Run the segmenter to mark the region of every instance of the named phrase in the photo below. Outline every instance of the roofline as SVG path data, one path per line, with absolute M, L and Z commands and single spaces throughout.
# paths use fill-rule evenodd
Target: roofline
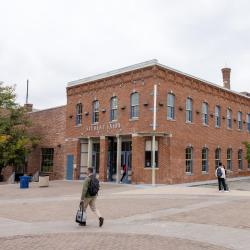
M 238 92 L 226 88 L 222 86 L 205 80 L 183 72 L 159 63 L 157 59 L 152 59 L 154 60 L 151 60 L 140 63 L 114 70 L 104 73 L 88 77 L 73 81 L 69 82 L 68 81 L 67 87 L 73 87 L 82 84 L 99 80 L 113 76 L 121 74 L 140 69 L 152 66 L 158 66 L 167 70 L 173 71 L 174 72 L 185 76 L 202 82 L 211 86 L 214 87 L 222 89 L 225 91 L 238 95 L 245 98 L 250 99 L 250 97 L 247 96 Z
M 53 108 L 48 108 L 40 110 L 35 110 L 27 113 L 29 113 L 30 114 L 39 112 L 48 111 L 50 110 L 62 108 L 68 106 L 66 105 L 60 105 L 62 106 L 51 107 Z

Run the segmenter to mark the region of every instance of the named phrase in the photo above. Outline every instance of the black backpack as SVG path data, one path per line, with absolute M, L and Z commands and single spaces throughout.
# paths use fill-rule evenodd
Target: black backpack
M 92 176 L 91 178 L 90 176 L 90 180 L 88 188 L 88 192 L 90 196 L 96 196 L 98 193 L 100 186 L 99 181 L 96 177 Z
M 218 167 L 217 170 L 217 177 L 221 177 L 222 175 L 222 171 L 220 167 Z

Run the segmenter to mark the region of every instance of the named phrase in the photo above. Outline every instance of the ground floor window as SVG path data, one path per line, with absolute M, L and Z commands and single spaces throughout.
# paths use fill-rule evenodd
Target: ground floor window
M 238 168 L 241 170 L 243 170 L 243 164 L 242 160 L 243 156 L 243 151 L 240 149 L 238 152 Z
M 44 172 L 53 172 L 53 163 L 54 153 L 54 149 L 52 148 L 42 148 L 41 151 L 41 171 Z
M 215 151 L 215 169 L 219 167 L 219 163 L 221 162 L 221 149 L 219 148 L 218 147 Z
M 202 151 L 202 172 L 208 172 L 208 148 L 203 148 Z
M 151 140 L 147 140 L 145 144 L 145 168 L 151 168 L 152 166 L 152 142 Z M 158 167 L 158 141 L 155 141 L 155 167 Z
M 186 173 L 191 174 L 193 170 L 193 149 L 192 147 L 188 147 L 188 149 L 187 147 L 185 151 L 186 167 Z
M 232 149 L 230 148 L 228 149 L 227 150 L 227 170 L 232 170 Z

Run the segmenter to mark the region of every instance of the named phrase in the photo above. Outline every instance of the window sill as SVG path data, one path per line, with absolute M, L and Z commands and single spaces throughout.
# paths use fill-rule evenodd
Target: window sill
M 117 120 L 111 120 L 113 121 L 109 121 L 109 123 L 117 123 L 119 121 Z
M 74 126 L 77 127 L 75 128 L 82 127 L 82 124 L 78 124 Z
M 152 170 L 154 168 L 150 167 L 144 167 L 144 170 Z M 155 170 L 159 170 L 159 167 L 156 167 Z
M 189 121 L 185 121 L 186 124 L 190 124 L 191 125 L 195 123 Z
M 228 128 L 227 126 L 227 130 L 232 131 L 234 130 L 232 128 Z
M 95 122 L 95 123 L 90 124 L 93 126 L 100 124 L 99 123 L 99 122 Z
M 186 176 L 193 176 L 193 173 L 187 172 L 186 171 Z
M 202 171 L 202 175 L 208 175 L 209 174 L 208 171 Z
M 238 132 L 242 132 L 244 130 L 242 129 L 237 129 Z
M 216 129 L 220 129 L 222 127 L 219 126 L 215 126 Z
M 169 121 L 176 122 L 176 119 L 168 118 L 166 119 Z
M 205 123 L 201 124 L 204 126 L 202 127 L 209 127 L 209 125 L 207 124 L 203 124 Z
M 138 121 L 139 119 L 139 117 L 135 117 L 137 118 L 130 118 L 129 121 Z

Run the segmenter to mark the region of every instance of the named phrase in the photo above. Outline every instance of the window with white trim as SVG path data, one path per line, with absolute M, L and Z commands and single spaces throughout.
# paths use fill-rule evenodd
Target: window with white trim
M 171 93 L 168 93 L 167 100 L 167 118 L 170 119 L 175 119 L 175 95 Z
M 139 94 L 136 92 L 131 94 L 130 103 L 130 116 L 133 120 L 133 118 L 138 118 L 139 116 Z
M 239 150 L 238 151 L 238 168 L 241 170 L 243 170 L 243 150 L 241 149 Z
M 250 131 L 250 114 L 248 112 L 247 117 L 247 129 L 249 133 Z
M 204 125 L 208 125 L 208 103 L 207 102 L 203 102 L 202 105 L 202 121 Z
M 216 148 L 215 153 L 215 168 L 218 168 L 219 166 L 220 161 L 221 163 L 221 149 L 220 148 Z
M 98 123 L 99 121 L 99 101 L 97 100 L 93 102 L 92 109 L 92 123 Z
M 82 103 L 78 103 L 76 106 L 76 125 L 78 125 L 82 124 Z
M 187 147 L 185 151 L 185 157 L 186 161 L 185 159 L 186 165 L 186 172 L 187 174 L 191 174 L 193 170 L 193 148 L 191 147 Z
M 232 129 L 232 110 L 228 108 L 227 111 L 227 128 Z
M 242 113 L 243 112 L 239 111 L 237 116 L 238 120 L 238 129 L 241 130 L 242 130 L 243 126 L 242 119 Z
M 193 110 L 192 112 L 193 107 L 191 106 L 193 106 L 192 101 L 192 99 L 188 97 L 186 101 L 186 122 L 192 122 L 193 120 L 192 114 Z
M 227 170 L 232 170 L 232 148 L 228 148 L 227 151 Z
M 117 120 L 118 112 L 118 98 L 116 97 L 112 97 L 110 101 L 110 121 L 113 121 Z
M 221 125 L 221 109 L 219 105 L 216 105 L 215 108 L 215 127 L 219 128 Z
M 208 148 L 203 148 L 202 151 L 202 172 L 208 172 Z

